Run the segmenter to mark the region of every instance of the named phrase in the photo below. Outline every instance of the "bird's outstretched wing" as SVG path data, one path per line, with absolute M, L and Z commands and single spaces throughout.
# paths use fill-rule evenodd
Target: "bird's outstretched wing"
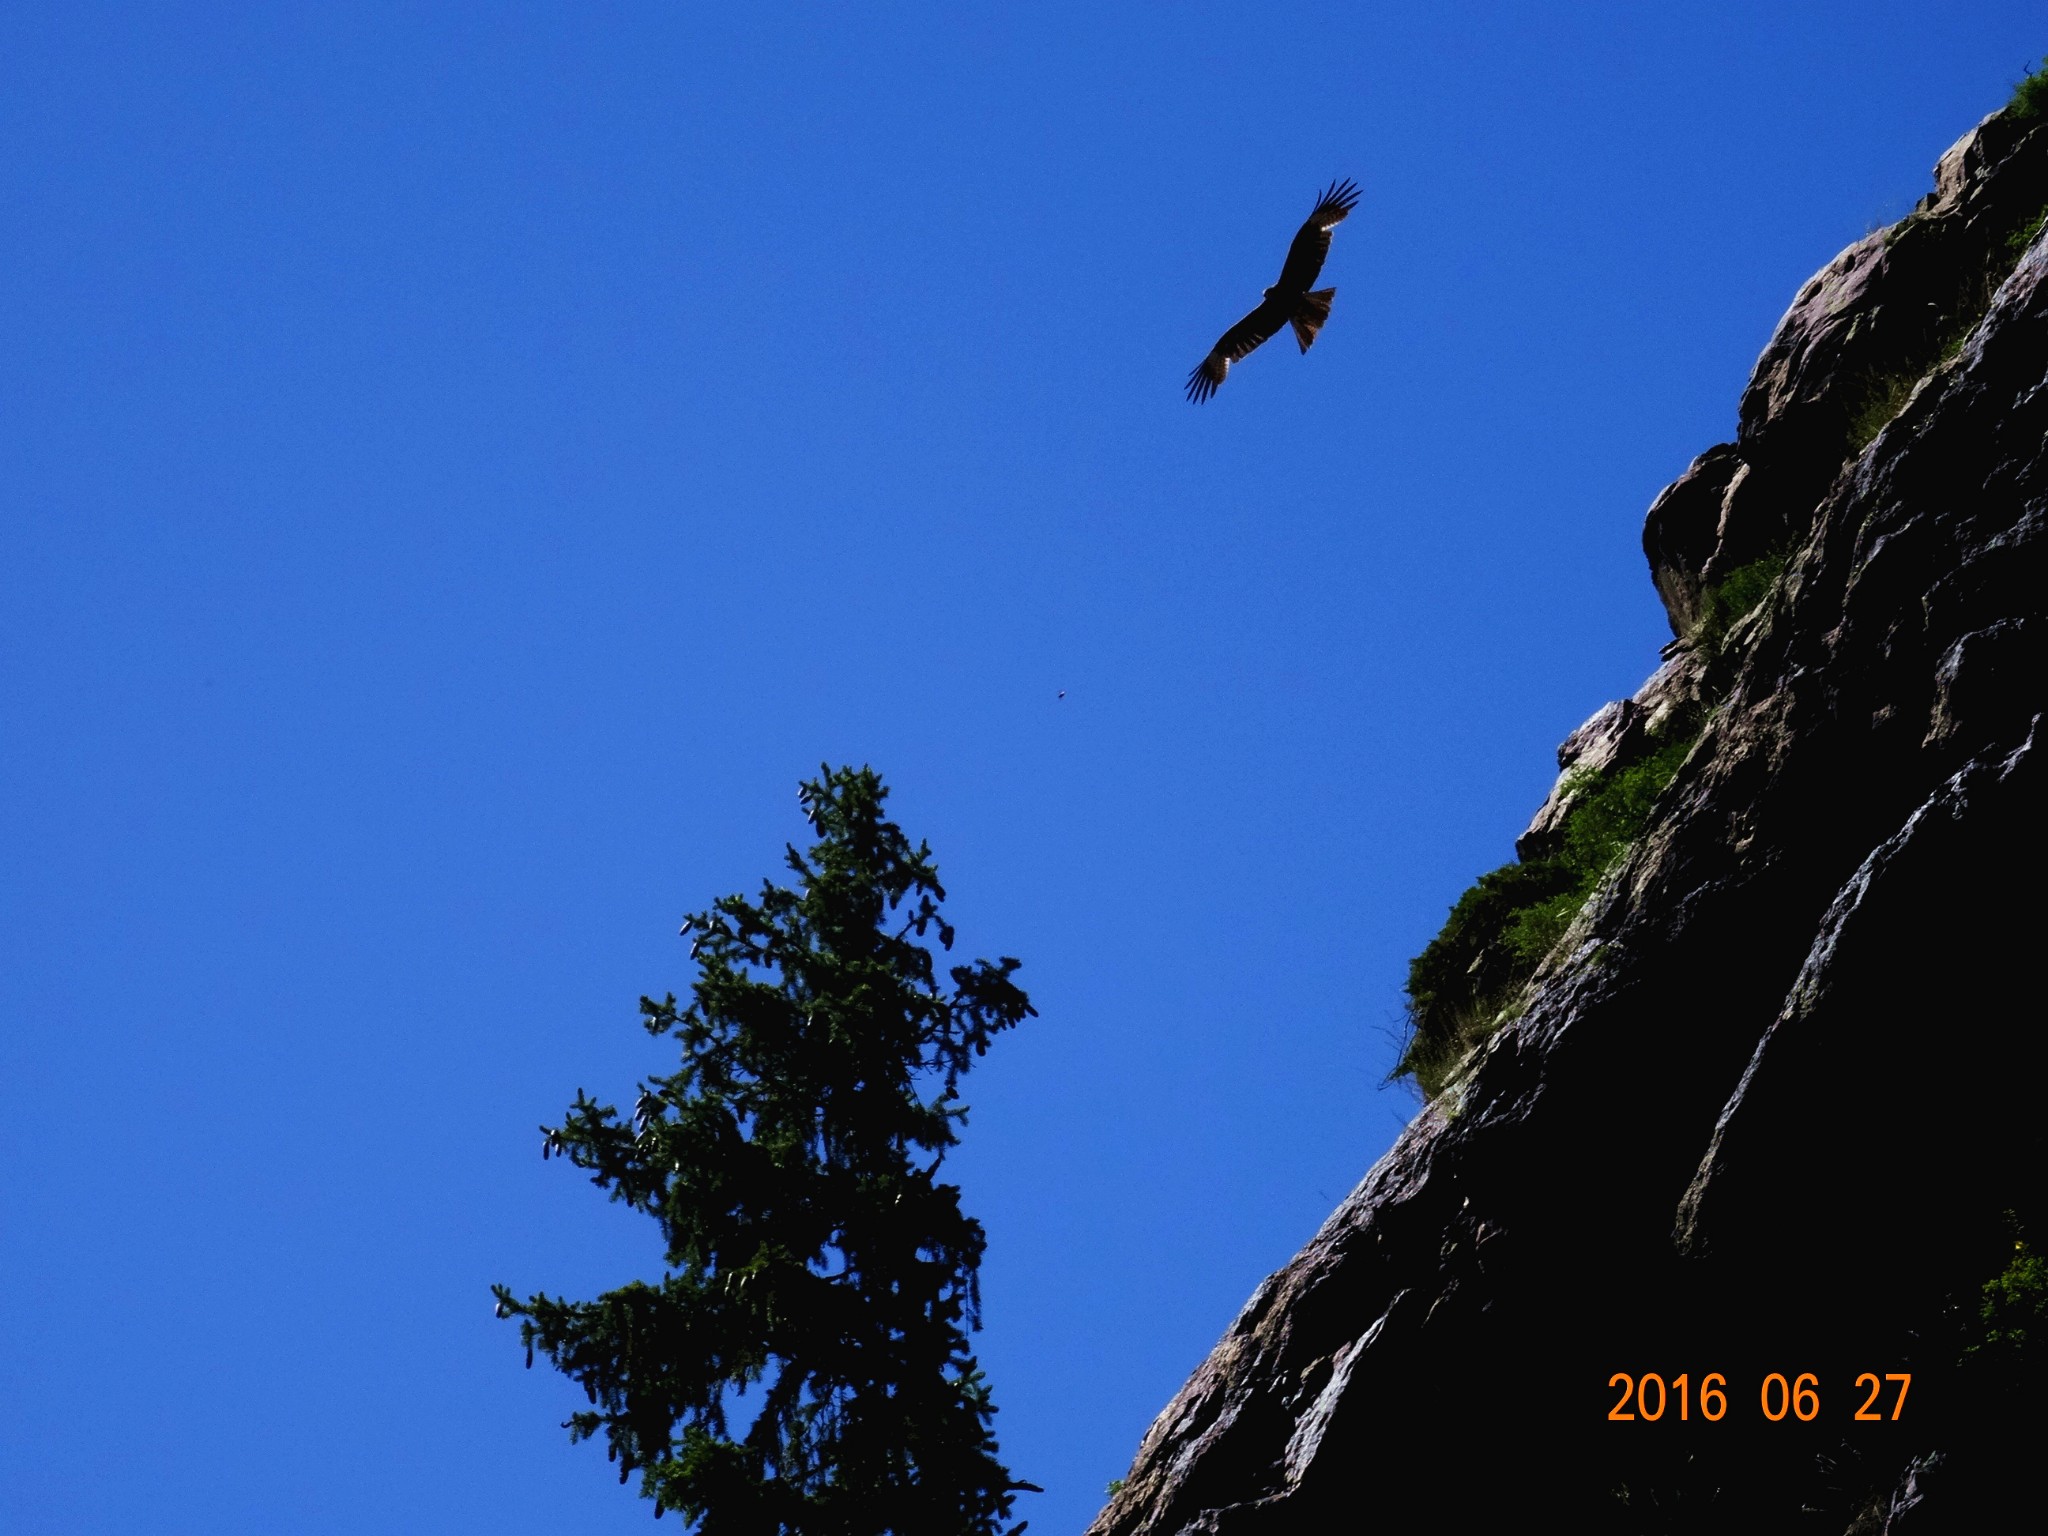
M 1276 287 L 1282 291 L 1299 292 L 1307 290 L 1317 277 L 1330 249 L 1333 229 L 1356 207 L 1360 193 L 1354 182 L 1347 179 L 1326 189 L 1291 243 Z
M 1288 308 L 1268 298 L 1228 329 L 1207 356 L 1189 375 L 1186 388 L 1189 400 L 1200 404 L 1211 396 L 1224 379 L 1231 364 L 1247 355 L 1273 336 L 1288 323 Z

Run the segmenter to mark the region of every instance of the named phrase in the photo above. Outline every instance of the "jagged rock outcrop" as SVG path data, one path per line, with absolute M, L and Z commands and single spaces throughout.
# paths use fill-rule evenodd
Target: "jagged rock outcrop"
M 2007 246 L 2039 213 L 2048 152 L 2048 122 L 1993 115 L 1951 148 L 1935 167 L 1935 187 L 1908 217 L 1851 245 L 1803 286 L 1762 355 L 1740 403 L 1736 441 L 1708 449 L 1653 504 L 1645 521 L 1644 548 L 1676 635 L 1690 635 L 1700 622 L 1702 590 L 1760 556 L 1783 548 L 1810 528 L 1813 508 L 1843 467 L 1903 404 L 1906 394 L 1974 330 L 2010 262 Z
M 1267 1280 L 1152 1429 L 1090 1536 L 1522 1529 L 1538 1519 L 1573 1531 L 1944 1532 L 2005 1526 L 2035 1503 L 2044 1392 L 1960 1367 L 1977 1296 L 2014 1251 L 2010 1222 L 2048 1224 L 2048 1119 L 2039 1103 L 2048 1051 L 2035 982 L 2048 777 L 2048 275 L 2048 125 L 1998 114 L 1942 157 L 1935 192 L 1903 223 L 1853 246 L 1803 289 L 1758 363 L 1734 443 L 1709 450 L 1651 508 L 1644 544 L 1679 638 L 1636 699 L 1604 708 L 1565 744 L 1559 791 L 1523 837 L 1533 848 L 1554 831 L 1575 770 L 1638 753 L 1660 711 L 1698 710 L 1705 727 L 1638 840 L 1540 968 L 1520 1010 L 1412 1125 L 1290 1265 Z M 1611 1422 L 1615 1372 L 1727 1376 L 1725 1418 Z M 1822 1410 L 1810 1423 L 1762 1416 L 1758 1387 L 1771 1372 L 1816 1374 Z M 1854 1421 L 1859 1373 L 1913 1373 L 1899 1417 Z M 1736 570 L 1765 570 L 1769 589 L 1744 613 L 1715 606 Z

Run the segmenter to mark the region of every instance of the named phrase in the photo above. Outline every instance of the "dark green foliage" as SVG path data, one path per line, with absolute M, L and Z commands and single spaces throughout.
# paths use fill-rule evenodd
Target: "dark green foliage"
M 1393 1075 L 1412 1077 L 1427 1098 L 1439 1094 L 1460 1061 L 1492 1032 L 1499 1009 L 1534 966 L 1501 939 L 1521 914 L 1542 908 L 1570 891 L 1569 873 L 1552 860 L 1507 864 L 1481 876 L 1455 903 L 1443 929 L 1410 964 L 1406 989 L 1409 1038 Z
M 2006 1213 L 2011 1234 L 2012 1255 L 2005 1269 L 1982 1287 L 1973 1336 L 1964 1353 L 1964 1366 L 2017 1380 L 2048 1365 L 2048 1258 L 2034 1251 L 2025 1238 L 2016 1213 Z
M 1394 1075 L 1411 1077 L 1427 1097 L 1435 1098 L 1470 1051 L 1492 1034 L 1501 1014 L 1561 938 L 1601 880 L 1640 833 L 1657 798 L 1689 753 L 1697 735 L 1673 734 L 1655 744 L 1649 756 L 1626 767 L 1578 777 L 1567 786 L 1576 797 L 1550 855 L 1488 871 L 1458 899 L 1443 929 L 1411 963 L 1407 988 L 1410 1036 Z
M 519 1315 L 523 1340 L 583 1386 L 594 1408 L 569 1420 L 572 1441 L 604 1433 L 622 1481 L 639 1472 L 642 1493 L 709 1536 L 989 1536 L 1009 1514 L 1014 1484 L 996 1456 L 990 1395 L 966 1341 L 978 1321 L 977 1273 L 985 1235 L 937 1172 L 965 1116 L 957 1081 L 996 1036 L 1035 1011 L 1012 979 L 1016 959 L 952 967 L 942 987 L 926 934 L 952 947 L 931 852 L 881 816 L 886 790 L 872 770 L 836 769 L 799 794 L 819 838 L 806 855 L 787 849 L 794 889 L 765 884 L 756 901 L 730 895 L 685 922 L 700 969 L 689 1006 L 641 999 L 645 1028 L 681 1043 L 681 1070 L 645 1083 L 630 1120 L 582 1095 L 545 1141 L 618 1199 L 658 1220 L 666 1245 L 666 1272 L 581 1303 L 495 1288 L 501 1315 Z
M 2039 69 L 2031 70 L 2017 85 L 2013 96 L 2006 109 L 2007 115 L 2020 122 L 2032 121 L 2048 115 L 2048 59 Z
M 1773 553 L 1740 567 L 1706 589 L 1702 595 L 1700 617 L 1690 638 L 1696 650 L 1711 657 L 1718 652 L 1734 624 L 1760 604 L 1785 569 L 1784 555 Z M 1901 394 L 1897 401 L 1878 408 L 1890 410 L 1883 420 L 1889 421 L 1905 398 Z

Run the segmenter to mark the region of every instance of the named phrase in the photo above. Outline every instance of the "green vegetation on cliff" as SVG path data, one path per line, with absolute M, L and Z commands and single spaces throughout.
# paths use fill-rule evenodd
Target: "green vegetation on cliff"
M 1444 928 L 1411 963 L 1406 990 L 1410 1037 L 1393 1075 L 1410 1078 L 1432 1099 L 1453 1079 L 1462 1060 L 1510 1015 L 1521 990 L 1646 824 L 1651 808 L 1697 741 L 1697 731 L 1668 732 L 1645 758 L 1631 764 L 1573 775 L 1562 786 L 1571 805 L 1549 853 L 1485 873 L 1454 905 Z
M 1718 654 L 1733 626 L 1762 603 L 1783 572 L 1787 561 L 1782 554 L 1773 553 L 1735 569 L 1702 591 L 1699 621 L 1689 637 L 1696 651 L 1710 657 Z
M 2048 1362 L 2048 1258 L 2031 1248 L 2017 1213 L 2006 1213 L 2012 1240 L 2012 1255 L 2005 1269 L 1982 1286 L 1972 1337 L 1964 1351 L 1964 1365 L 2017 1379 Z

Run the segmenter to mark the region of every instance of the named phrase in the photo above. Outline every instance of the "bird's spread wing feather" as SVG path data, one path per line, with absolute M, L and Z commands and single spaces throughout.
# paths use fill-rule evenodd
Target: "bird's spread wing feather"
M 1360 194 L 1355 184 L 1348 179 L 1327 188 L 1292 241 L 1276 287 L 1284 291 L 1299 292 L 1307 290 L 1317 277 L 1330 248 L 1333 230 L 1357 204 Z
M 1273 336 L 1288 323 L 1288 309 L 1283 305 L 1267 299 L 1225 332 L 1205 359 L 1191 372 L 1187 384 L 1188 399 L 1198 403 L 1210 397 L 1223 380 L 1231 364 L 1247 355 Z

